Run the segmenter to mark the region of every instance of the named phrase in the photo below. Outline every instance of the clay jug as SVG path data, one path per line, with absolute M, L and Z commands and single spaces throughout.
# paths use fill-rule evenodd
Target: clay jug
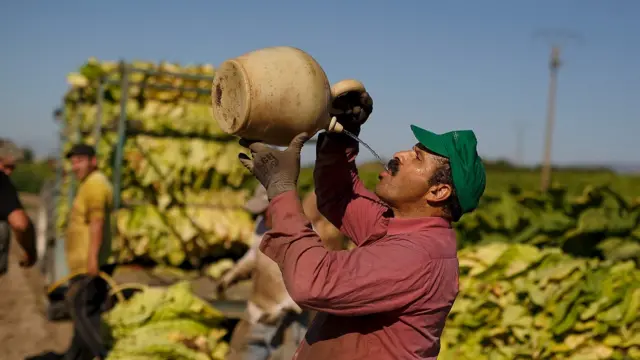
M 225 133 L 278 146 L 286 146 L 299 133 L 306 132 L 311 136 L 321 130 L 340 132 L 343 128 L 329 115 L 333 98 L 346 93 L 356 91 L 361 92 L 365 91 L 364 85 L 357 80 L 343 80 L 330 87 L 328 79 L 324 71 L 314 58 L 302 50 L 291 47 L 271 47 L 254 51 L 226 61 L 217 69 L 212 88 L 212 103 L 213 115 L 221 128 Z

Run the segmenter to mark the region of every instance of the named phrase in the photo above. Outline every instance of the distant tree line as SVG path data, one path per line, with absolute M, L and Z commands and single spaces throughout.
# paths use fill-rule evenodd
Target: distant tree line
M 16 167 L 11 176 L 12 181 L 18 190 L 19 192 L 38 193 L 46 180 L 55 176 L 54 164 L 56 160 L 52 158 L 38 159 L 35 158 L 33 150 L 27 147 L 23 149 L 23 159 Z
M 541 168 L 541 165 L 531 166 L 519 166 L 507 160 L 501 159 L 496 160 L 483 160 L 485 167 L 488 171 L 528 171 L 539 172 Z M 610 168 L 602 166 L 575 165 L 575 166 L 568 165 L 562 166 L 552 166 L 553 170 L 573 172 L 598 173 L 613 173 L 614 171 Z
M 55 170 L 54 166 L 56 159 L 52 157 L 41 159 L 36 159 L 32 149 L 25 147 L 23 150 L 23 160 L 16 168 L 11 177 L 15 185 L 20 192 L 35 193 L 39 192 L 44 182 L 49 178 L 55 177 Z M 507 160 L 498 159 L 500 160 L 484 160 L 487 171 L 496 172 L 536 172 L 540 171 L 540 166 L 530 167 L 525 167 L 517 166 Z M 604 167 L 564 166 L 554 168 L 554 170 L 591 173 L 597 173 L 614 172 L 610 169 Z M 360 166 L 366 168 L 370 165 L 380 166 L 376 163 L 371 163 Z M 306 167 L 312 167 L 311 164 Z

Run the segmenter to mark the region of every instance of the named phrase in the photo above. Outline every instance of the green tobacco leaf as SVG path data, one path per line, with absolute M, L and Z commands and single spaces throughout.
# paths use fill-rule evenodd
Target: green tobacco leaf
M 598 244 L 597 248 L 603 253 L 604 257 L 610 260 L 623 260 L 640 259 L 640 241 L 633 239 L 613 238 L 609 238 Z
M 461 275 L 459 299 L 463 300 L 447 322 L 446 330 L 456 334 L 455 338 L 442 336 L 443 346 L 448 351 L 439 357 L 443 359 L 480 358 L 506 356 L 511 359 L 557 359 L 624 358 L 640 339 L 635 335 L 640 333 L 640 324 L 638 320 L 640 292 L 640 271 L 632 261 L 614 263 L 595 259 L 578 259 L 569 257 L 554 248 L 537 249 L 528 245 L 516 244 L 504 246 L 493 244 L 461 250 L 461 258 L 474 259 L 475 263 L 482 253 L 491 262 L 479 276 Z
M 595 316 L 608 301 L 608 299 L 606 298 L 600 298 L 590 304 L 589 305 L 585 310 L 585 311 L 580 314 L 580 318 L 583 322 L 584 321 L 588 320 Z
M 630 206 L 624 198 L 607 186 L 608 187 L 600 187 L 603 194 L 603 201 L 601 205 L 606 208 L 612 210 L 629 210 Z
M 584 309 L 582 305 L 574 305 L 566 315 L 567 316 L 561 317 L 562 320 L 556 323 L 556 324 L 553 328 L 553 333 L 556 335 L 560 335 L 572 329 L 575 324 L 577 323 L 580 312 Z
M 624 314 L 621 304 L 619 304 L 612 307 L 607 310 L 596 315 L 597 320 L 611 325 L 615 325 L 621 321 Z
M 536 272 L 536 276 L 542 286 L 544 286 L 550 281 L 554 281 L 563 280 L 567 278 L 575 271 L 584 271 L 586 267 L 585 261 L 580 259 L 571 259 L 564 262 L 555 264 L 554 266 L 549 266 Z
M 534 224 L 527 226 L 524 230 L 520 232 L 515 236 L 511 239 L 511 242 L 516 243 L 525 243 L 529 242 L 542 230 L 540 226 L 538 225 L 532 225 Z
M 622 321 L 623 324 L 631 324 L 637 320 L 640 316 L 640 284 L 635 284 L 639 287 L 629 289 L 626 295 L 622 305 L 623 316 Z
M 581 232 L 586 233 L 602 233 L 606 232 L 608 226 L 606 221 L 607 217 L 606 209 L 602 208 L 590 208 L 581 213 L 578 219 L 577 227 Z
M 223 319 L 222 314 L 192 293 L 188 282 L 184 281 L 165 289 L 146 289 L 136 294 L 130 299 L 120 303 L 103 315 L 108 342 L 112 345 L 107 360 L 124 359 L 170 359 L 193 360 L 212 360 L 209 353 L 216 352 L 214 359 L 223 359 L 226 354 L 225 345 L 222 339 L 227 331 L 219 326 Z
M 610 234 L 613 235 L 625 236 L 631 233 L 636 225 L 636 219 L 632 215 L 625 211 L 620 213 L 612 211 L 608 213 L 607 222 L 607 228 Z
M 502 225 L 504 229 L 508 232 L 514 232 L 518 227 L 520 223 L 521 219 L 521 213 L 520 206 L 516 200 L 512 195 L 505 193 L 498 204 L 495 205 L 496 212 L 502 219 Z
M 574 227 L 577 222 L 565 213 L 561 211 L 551 211 L 549 212 L 544 212 L 540 213 L 539 223 L 542 231 L 558 234 L 564 233 Z
M 527 314 L 527 310 L 525 307 L 518 305 L 510 305 L 505 308 L 502 317 L 501 326 L 506 327 L 511 327 L 516 326 L 526 328 L 530 327 L 533 323 L 533 319 Z

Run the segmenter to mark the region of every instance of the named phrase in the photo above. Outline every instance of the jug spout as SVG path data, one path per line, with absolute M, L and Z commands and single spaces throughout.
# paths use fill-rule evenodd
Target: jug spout
M 337 123 L 337 118 L 334 116 L 333 116 L 330 121 L 328 128 L 325 130 L 329 132 L 340 133 L 344 130 L 344 128 L 338 121 Z
M 349 102 L 349 95 L 356 93 L 360 94 L 367 91 L 363 83 L 354 79 L 346 79 L 338 82 L 331 86 L 331 94 L 332 100 L 330 112 L 332 114 L 342 114 L 359 104 L 354 104 Z M 338 122 L 336 117 L 332 116 L 326 130 L 329 132 L 340 133 L 344 131 L 343 125 Z M 355 98 L 359 98 L 359 94 L 358 96 Z

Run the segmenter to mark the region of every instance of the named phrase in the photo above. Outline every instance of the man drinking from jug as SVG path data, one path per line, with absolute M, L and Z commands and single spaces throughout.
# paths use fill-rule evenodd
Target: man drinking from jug
M 264 236 L 260 249 L 280 266 L 288 292 L 300 307 L 319 311 L 293 359 L 436 359 L 440 349 L 439 340 L 448 314 L 458 293 L 458 265 L 455 233 L 452 226 L 463 214 L 475 210 L 485 187 L 485 170 L 476 149 L 477 141 L 472 130 L 454 131 L 439 135 L 412 125 L 417 143 L 408 150 L 396 153 L 380 176 L 375 192 L 368 191 L 358 177 L 355 161 L 359 144 L 343 134 L 323 133 L 319 135 L 314 175 L 319 210 L 358 246 L 351 251 L 331 251 L 324 248 L 302 212 L 296 191 L 296 184 L 300 169 L 300 150 L 308 138 L 307 134 L 298 134 L 284 152 L 261 143 L 241 140 L 242 144 L 251 150 L 252 158 L 240 153 L 240 161 L 265 185 L 269 197 L 273 228 Z M 348 131 L 357 134 L 372 111 L 372 101 L 367 93 L 352 93 L 345 96 L 350 109 L 337 119 Z

